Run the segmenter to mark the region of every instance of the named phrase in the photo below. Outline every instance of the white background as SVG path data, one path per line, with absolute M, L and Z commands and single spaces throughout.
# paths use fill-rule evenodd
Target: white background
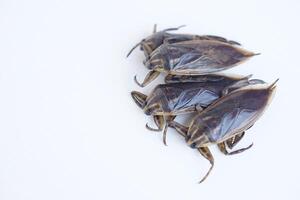
M 264 1 L 166 0 L 137 1 L 55 0 L 42 1 L 34 0 L 0 0 L 0 200 L 121 199 L 232 199 L 287 199 L 292 200 L 300 198 L 299 114 L 300 38 L 300 0 L 275 1 Z M 229 72 L 245 75 L 252 74 L 256 77 L 271 82 L 280 77 L 275 97 L 265 114 L 248 133 L 239 146 L 243 147 L 254 142 L 252 149 L 242 154 L 233 156 L 224 156 L 215 147 L 211 148 L 215 158 L 215 167 L 208 179 L 202 184 L 196 184 L 209 168 L 209 163 L 196 151 L 189 148 L 181 137 L 170 129 L 168 136 L 168 147 L 164 146 L 160 134 L 152 133 L 145 129 L 144 124 L 151 121 L 134 103 L 129 94 L 132 89 L 148 93 L 157 82 L 144 89 L 139 88 L 133 81 L 133 75 L 138 74 L 139 80 L 143 78 L 147 71 L 142 64 L 143 54 L 136 50 L 129 59 L 124 58 L 133 45 L 151 33 L 155 22 L 160 30 L 185 24 L 188 26 L 178 31 L 183 33 L 214 34 L 241 42 L 246 49 L 263 53 Z

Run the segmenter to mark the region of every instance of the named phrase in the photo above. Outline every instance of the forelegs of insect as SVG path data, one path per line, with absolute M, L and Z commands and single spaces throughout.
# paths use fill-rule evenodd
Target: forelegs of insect
M 153 43 L 149 42 L 146 42 L 146 41 L 142 43 L 142 48 L 146 57 L 146 60 L 148 60 L 150 56 L 150 55 L 153 51 L 153 48 L 151 48 L 151 44 Z
M 244 152 L 246 150 L 250 149 L 253 145 L 253 143 L 251 144 L 247 147 L 243 148 L 230 152 L 227 151 L 225 142 L 222 142 L 218 144 L 218 147 L 223 154 L 228 155 L 232 155 Z
M 145 87 L 147 85 L 155 79 L 157 78 L 160 73 L 160 72 L 152 70 L 152 71 L 149 72 L 146 76 L 143 82 L 144 83 L 140 83 L 137 81 L 137 77 L 135 75 L 134 80 L 136 83 L 137 84 L 141 87 Z
M 242 139 L 245 133 L 246 132 L 241 132 L 243 133 L 238 134 L 233 137 L 232 137 L 225 141 L 228 148 L 231 149 Z
M 163 142 L 167 147 L 166 138 L 167 130 L 170 122 L 172 122 L 175 118 L 177 116 L 169 116 L 155 115 L 154 117 L 153 115 L 154 121 L 155 123 L 158 128 L 156 129 L 151 127 L 147 124 L 146 123 L 146 128 L 151 131 L 155 131 L 158 132 L 163 130 Z
M 131 95 L 135 103 L 142 109 L 144 108 L 147 97 L 145 94 L 135 91 L 133 91 L 132 90 Z
M 158 128 L 154 128 L 150 127 L 147 123 L 146 125 L 146 128 L 151 131 L 155 131 L 158 132 L 163 130 L 165 122 L 164 117 L 165 116 L 159 115 L 154 115 L 153 118 L 155 123 L 157 127 Z
M 163 133 L 163 142 L 167 147 L 166 138 L 167 130 L 169 126 L 169 122 L 170 123 L 177 117 L 175 116 L 167 116 L 166 119 L 165 125 Z
M 208 147 L 202 147 L 198 148 L 198 150 L 201 154 L 203 156 L 210 162 L 211 166 L 206 174 L 199 182 L 200 183 L 202 183 L 208 176 L 212 170 L 214 166 L 214 160 L 213 156 L 210 151 Z
M 130 50 L 126 56 L 126 57 L 130 57 L 129 56 L 134 50 L 135 49 L 144 41 L 142 41 L 133 46 L 131 50 Z

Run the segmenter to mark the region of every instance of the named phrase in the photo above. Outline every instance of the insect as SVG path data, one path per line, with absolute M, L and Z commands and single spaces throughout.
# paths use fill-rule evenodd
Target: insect
M 173 31 L 174 31 L 178 30 L 183 27 L 184 27 L 184 25 L 174 28 L 170 28 L 160 31 L 157 32 L 157 27 L 155 23 L 153 30 L 153 34 L 139 42 L 131 49 L 127 55 L 127 57 L 132 53 L 134 49 L 140 46 L 140 49 L 144 52 L 146 59 L 148 59 L 151 53 L 157 48 L 164 43 L 173 43 L 191 40 L 215 40 L 235 45 L 240 45 L 240 43 L 230 40 L 228 40 L 222 37 L 211 35 L 205 35 L 199 36 L 201 35 L 183 34 L 172 34 L 168 32 Z
M 226 148 L 226 144 L 230 144 L 231 147 L 239 141 L 243 136 L 246 130 L 253 126 L 255 123 L 263 113 L 273 97 L 276 86 L 277 79 L 273 84 L 259 84 L 246 86 L 239 89 L 235 90 L 224 96 L 195 116 L 191 121 L 188 127 L 180 124 L 174 121 L 170 122 L 168 126 L 175 128 L 180 134 L 184 136 L 187 143 L 190 147 L 196 149 L 210 162 L 211 166 L 209 170 L 201 180 L 200 183 L 204 181 L 211 171 L 214 165 L 214 159 L 208 147 L 210 144 L 217 144 L 220 151 L 226 155 L 230 155 L 242 152 L 250 148 L 253 144 L 247 147 L 229 153 Z
M 233 90 L 249 84 L 254 84 L 263 83 L 263 81 L 255 79 L 249 80 L 251 75 L 245 77 L 237 76 L 227 76 L 219 74 L 212 74 L 208 75 L 188 76 L 176 76 L 168 75 L 165 80 L 167 84 L 161 84 L 155 87 L 149 96 L 136 91 L 131 92 L 132 98 L 140 108 L 142 108 L 145 114 L 153 116 L 155 124 L 157 125 L 157 129 L 149 127 L 146 123 L 146 128 L 152 131 L 163 131 L 163 141 L 166 145 L 166 133 L 169 121 L 171 121 L 178 115 L 200 111 L 222 96 Z
M 228 69 L 245 61 L 249 58 L 257 54 L 243 49 L 230 44 L 214 40 L 189 40 L 191 41 L 186 41 L 169 44 L 165 43 L 161 45 L 151 53 L 150 58 L 145 62 L 145 66 L 151 71 L 146 76 L 143 82 L 139 84 L 135 75 L 134 79 L 139 86 L 143 87 L 147 85 L 157 77 L 162 72 L 174 75 L 200 75 L 212 73 Z

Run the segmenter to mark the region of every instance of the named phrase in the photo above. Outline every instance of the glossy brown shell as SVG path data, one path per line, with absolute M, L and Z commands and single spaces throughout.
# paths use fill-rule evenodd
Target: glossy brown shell
M 192 74 L 203 74 L 212 73 L 228 69 L 237 65 L 243 62 L 255 54 L 233 45 L 226 43 L 213 40 L 191 40 L 193 41 L 188 41 L 170 44 L 163 44 L 152 53 L 149 60 L 145 64 L 149 69 L 154 70 L 163 70 L 171 74 L 181 75 Z
M 253 125 L 263 113 L 272 98 L 271 98 L 274 93 L 275 86 L 271 87 L 265 84 L 261 84 L 254 86 L 249 86 L 236 90 L 221 98 L 196 116 L 190 123 L 188 134 L 188 144 L 195 143 L 197 147 L 209 145 L 211 143 L 219 143 L 235 135 L 243 132 Z
M 146 102 L 144 108 L 145 113 L 151 115 L 175 115 L 184 113 L 195 112 L 197 109 L 206 107 L 216 100 L 221 96 L 224 89 L 241 81 L 247 84 L 249 83 L 248 77 L 239 77 L 241 78 L 219 75 L 203 75 L 201 76 L 196 76 L 194 81 L 186 82 L 174 82 L 165 84 L 161 84 L 155 87 L 151 94 L 147 97 Z M 179 79 L 176 76 L 175 79 Z

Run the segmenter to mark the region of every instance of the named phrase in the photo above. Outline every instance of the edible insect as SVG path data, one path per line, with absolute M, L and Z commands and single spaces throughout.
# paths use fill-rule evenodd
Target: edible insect
M 251 75 L 245 77 L 237 76 L 229 76 L 214 74 L 209 75 L 189 76 L 189 81 L 188 83 L 185 76 L 172 76 L 170 75 L 166 77 L 166 81 L 171 83 L 161 84 L 155 87 L 149 96 L 136 91 L 131 92 L 132 98 L 140 108 L 142 108 L 145 113 L 154 117 L 154 121 L 158 128 L 157 129 L 149 127 L 146 123 L 146 128 L 153 131 L 160 131 L 164 130 L 163 137 L 164 144 L 166 144 L 166 133 L 169 121 L 171 121 L 178 115 L 200 111 L 222 96 L 235 89 L 251 84 L 263 83 L 263 81 L 255 79 L 249 80 Z
M 217 144 L 222 153 L 229 155 L 240 153 L 250 148 L 252 145 L 229 153 L 226 148 L 226 144 L 233 146 L 242 138 L 246 130 L 253 126 L 255 123 L 263 113 L 270 102 L 274 93 L 276 87 L 275 85 L 278 80 L 270 85 L 264 84 L 249 85 L 233 91 L 227 95 L 224 96 L 195 116 L 191 121 L 188 127 L 180 124 L 174 121 L 170 122 L 169 125 L 177 130 L 180 134 L 184 136 L 187 143 L 190 147 L 198 150 L 210 162 L 211 166 L 209 170 L 199 183 L 203 182 L 207 177 L 211 171 L 214 165 L 214 159 L 208 147 L 210 144 Z
M 211 35 L 203 35 L 181 34 L 172 34 L 168 32 L 173 31 L 175 31 L 179 29 L 185 25 L 174 28 L 170 28 L 160 31 L 157 32 L 157 27 L 155 23 L 153 31 L 153 34 L 148 37 L 144 39 L 133 47 L 127 55 L 127 57 L 131 54 L 133 50 L 139 46 L 140 46 L 140 49 L 144 52 L 146 59 L 148 59 L 151 53 L 157 48 L 164 43 L 173 43 L 191 40 L 215 40 L 235 45 L 240 45 L 239 43 L 234 41 L 228 40 L 222 37 Z
M 248 51 L 230 44 L 214 40 L 192 40 L 188 41 L 180 42 L 169 44 L 165 43 L 160 46 L 151 54 L 149 59 L 145 63 L 146 67 L 151 71 L 147 75 L 142 83 L 138 82 L 135 75 L 135 81 L 139 86 L 144 87 L 156 78 L 162 72 L 174 75 L 200 75 L 218 72 L 219 71 L 225 70 L 242 63 L 251 57 L 258 54 Z

